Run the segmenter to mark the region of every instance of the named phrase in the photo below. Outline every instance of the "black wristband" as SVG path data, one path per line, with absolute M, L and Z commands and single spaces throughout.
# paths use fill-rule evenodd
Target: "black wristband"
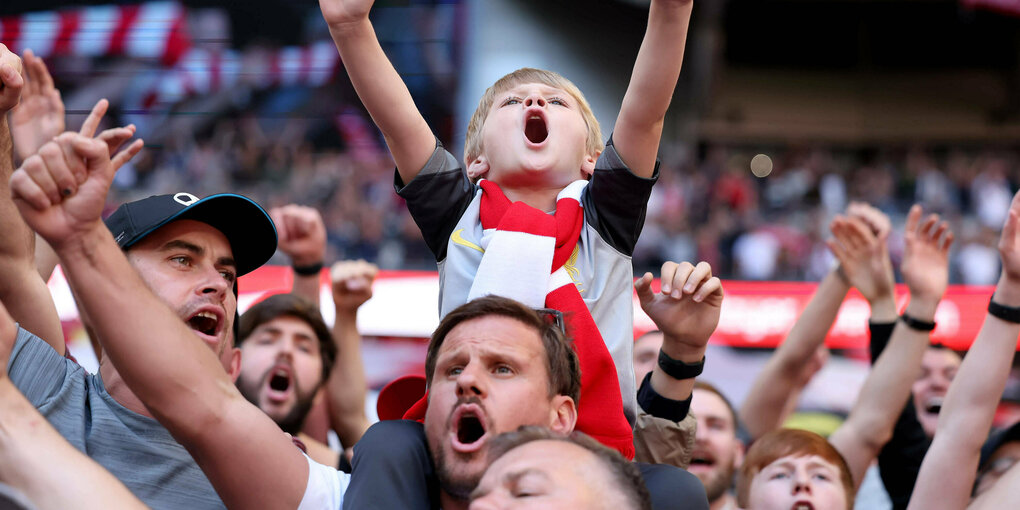
M 704 356 L 701 361 L 696 363 L 691 364 L 680 361 L 671 358 L 660 349 L 658 360 L 658 365 L 665 373 L 674 378 L 680 380 L 693 378 L 699 375 L 703 372 L 705 359 Z
M 311 276 L 318 275 L 325 265 L 321 261 L 314 264 L 306 265 L 304 266 L 292 265 L 292 269 L 295 274 L 303 276 Z
M 900 318 L 907 326 L 914 330 L 927 332 L 936 329 L 936 322 L 927 322 L 911 317 L 904 312 L 900 317 Z
M 988 307 L 988 313 L 993 316 L 1005 321 L 1013 323 L 1020 323 L 1020 307 L 1010 307 L 1002 305 L 990 300 Z

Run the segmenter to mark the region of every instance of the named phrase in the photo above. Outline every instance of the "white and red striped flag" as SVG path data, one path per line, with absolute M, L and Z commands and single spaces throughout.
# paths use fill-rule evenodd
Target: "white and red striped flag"
M 165 65 L 174 65 L 191 44 L 187 31 L 185 9 L 175 2 L 151 2 L 138 5 L 110 6 L 93 6 L 54 11 L 42 11 L 0 18 L 0 41 L 19 54 L 30 48 L 37 55 L 45 58 L 53 55 L 106 56 L 126 56 L 159 60 Z

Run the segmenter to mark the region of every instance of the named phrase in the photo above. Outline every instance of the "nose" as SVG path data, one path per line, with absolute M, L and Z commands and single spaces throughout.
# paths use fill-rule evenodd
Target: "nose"
M 800 493 L 804 493 L 810 495 L 811 491 L 810 478 L 810 474 L 804 471 L 798 470 L 794 475 L 794 479 L 793 494 L 795 495 Z
M 478 372 L 480 367 L 475 363 L 470 363 L 463 368 L 461 372 L 457 377 L 457 393 L 458 397 L 483 397 L 486 393 L 483 380 Z
M 524 105 L 527 107 L 531 107 L 532 105 L 536 105 L 540 107 L 545 107 L 546 103 L 545 99 L 539 96 L 535 95 L 529 95 L 524 101 Z
M 231 288 L 230 284 L 224 277 L 217 268 L 211 267 L 202 273 L 202 280 L 198 292 L 203 295 L 207 296 L 211 295 L 215 298 L 217 302 L 223 302 L 228 292 Z

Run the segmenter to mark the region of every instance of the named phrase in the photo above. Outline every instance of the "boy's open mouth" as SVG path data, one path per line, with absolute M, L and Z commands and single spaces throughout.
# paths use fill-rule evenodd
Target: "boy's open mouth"
M 548 135 L 548 131 L 545 120 L 542 116 L 533 114 L 528 117 L 525 126 L 525 134 L 530 143 L 539 144 L 545 141 Z

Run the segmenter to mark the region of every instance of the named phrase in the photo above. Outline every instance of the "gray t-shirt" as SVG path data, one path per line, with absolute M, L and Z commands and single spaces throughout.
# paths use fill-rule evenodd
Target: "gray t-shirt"
M 11 380 L 25 396 L 73 446 L 84 452 L 119 479 L 142 501 L 154 509 L 181 509 L 196 510 L 225 508 L 209 481 L 187 451 L 155 420 L 128 410 L 111 397 L 98 374 L 89 374 L 74 362 L 58 354 L 42 339 L 19 327 L 17 337 L 7 368 Z

